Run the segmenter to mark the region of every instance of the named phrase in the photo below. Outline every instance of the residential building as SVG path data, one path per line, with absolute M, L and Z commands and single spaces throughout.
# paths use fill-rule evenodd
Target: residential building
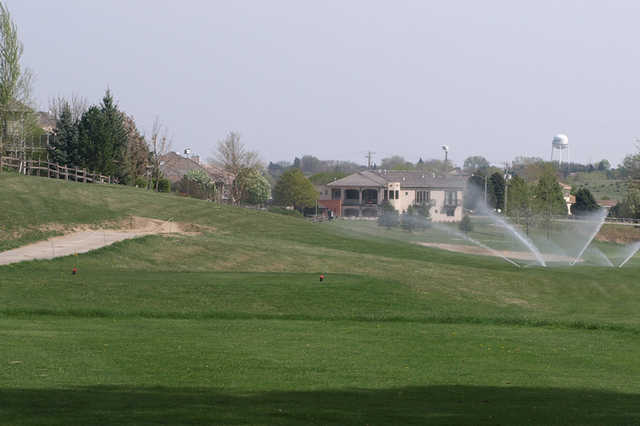
M 225 202 L 231 199 L 230 193 L 232 184 L 235 177 L 233 175 L 214 165 L 200 165 L 197 157 L 190 157 L 173 152 L 169 152 L 161 157 L 160 169 L 164 177 L 168 179 L 173 184 L 179 182 L 190 170 L 203 170 L 215 183 L 217 193 L 216 196 L 218 202 Z
M 341 208 L 340 215 L 350 217 L 378 217 L 381 213 L 381 205 L 386 199 L 398 212 L 403 213 L 412 205 L 425 205 L 430 206 L 430 216 L 434 222 L 452 222 L 461 221 L 463 214 L 463 199 L 466 183 L 466 177 L 461 175 L 449 175 L 441 177 L 436 177 L 430 173 L 415 171 L 389 171 L 385 170 L 375 171 L 370 170 L 356 173 L 327 184 L 331 191 L 331 200 L 341 200 Z

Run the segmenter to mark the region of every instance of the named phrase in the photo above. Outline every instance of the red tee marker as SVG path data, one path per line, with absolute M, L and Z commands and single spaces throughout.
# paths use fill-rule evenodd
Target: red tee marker
M 75 266 L 72 270 L 72 275 L 76 275 L 77 273 L 77 269 Z
M 324 275 L 321 274 L 320 277 L 320 281 L 321 283 L 324 279 Z

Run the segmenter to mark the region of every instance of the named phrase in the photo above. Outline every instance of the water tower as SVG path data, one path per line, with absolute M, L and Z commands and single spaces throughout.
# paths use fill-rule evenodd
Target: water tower
M 560 151 L 560 156 L 559 160 L 560 164 L 569 162 L 569 146 L 568 137 L 564 134 L 559 134 L 553 137 L 552 144 L 551 157 L 551 161 L 554 161 L 554 151 Z

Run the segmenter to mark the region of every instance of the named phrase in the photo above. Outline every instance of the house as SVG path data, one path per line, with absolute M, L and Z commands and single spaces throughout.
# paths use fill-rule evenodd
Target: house
M 47 134 L 54 134 L 56 127 L 56 121 L 54 116 L 48 112 L 40 111 L 37 114 L 37 123 L 40 128 Z
M 219 202 L 225 201 L 231 199 L 230 191 L 234 176 L 218 167 L 213 165 L 209 165 L 203 166 L 193 158 L 189 158 L 174 152 L 170 152 L 160 157 L 160 169 L 162 173 L 173 185 L 180 181 L 190 170 L 203 170 L 215 183 Z
M 378 217 L 381 213 L 381 205 L 386 199 L 400 213 L 406 212 L 409 206 L 418 205 L 425 205 L 430 206 L 430 216 L 434 222 L 452 222 L 461 221 L 463 214 L 463 207 L 462 202 L 466 184 L 466 177 L 461 175 L 448 175 L 436 178 L 433 174 L 417 171 L 391 171 L 383 170 L 375 171 L 369 170 L 356 173 L 327 184 L 331 191 L 331 200 L 340 200 L 340 216 L 355 217 Z
M 563 198 L 567 207 L 568 216 L 569 215 L 571 215 L 571 205 L 576 202 L 575 201 L 575 196 L 571 194 L 571 189 L 572 189 L 571 185 L 566 184 L 561 182 L 559 182 L 559 184 L 562 190 L 563 196 Z

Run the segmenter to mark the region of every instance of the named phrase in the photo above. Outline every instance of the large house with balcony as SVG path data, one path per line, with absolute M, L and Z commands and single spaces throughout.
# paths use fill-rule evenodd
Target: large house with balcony
M 430 205 L 430 216 L 434 222 L 452 222 L 461 221 L 463 214 L 463 206 L 462 202 L 466 183 L 466 177 L 458 175 L 449 175 L 441 177 L 435 177 L 430 173 L 415 171 L 390 171 L 384 170 L 374 171 L 370 170 L 356 173 L 330 183 L 326 185 L 328 189 L 324 199 L 339 200 L 340 210 L 339 215 L 349 217 L 378 217 L 381 213 L 381 205 L 386 199 L 400 213 L 405 212 L 411 205 Z

